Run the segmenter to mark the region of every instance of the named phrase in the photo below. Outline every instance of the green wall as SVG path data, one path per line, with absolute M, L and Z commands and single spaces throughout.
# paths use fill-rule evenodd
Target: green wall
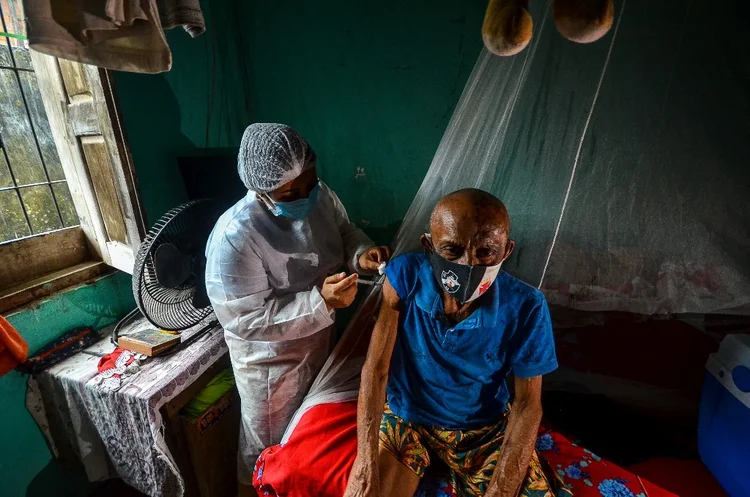
M 167 33 L 174 59 L 172 72 L 157 76 L 119 73 L 114 77 L 150 223 L 185 198 L 175 159 L 177 155 L 199 154 L 208 149 L 227 149 L 234 155 L 245 126 L 252 122 L 284 122 L 298 129 L 311 143 L 318 154 L 321 176 L 336 190 L 354 220 L 380 242 L 389 241 L 422 180 L 481 47 L 480 29 L 485 2 L 425 1 L 401 2 L 329 2 L 212 0 L 202 2 L 210 30 L 196 40 L 177 29 Z
M 65 472 L 54 463 L 41 433 L 25 407 L 26 377 L 14 372 L 0 378 L 0 451 L 0 479 L 2 486 L 0 493 L 3 497 L 15 497 L 27 495 L 32 497 L 52 495 L 59 496 L 79 496 L 86 483 L 85 476 L 80 472 Z M 20 333 L 28 343 L 32 352 L 64 333 L 78 327 L 90 326 L 98 329 L 110 325 L 134 307 L 129 275 L 118 273 L 95 280 L 90 284 L 72 289 L 22 311 L 6 316 L 8 320 Z
M 215 0 L 202 3 L 210 31 L 195 40 L 179 29 L 167 33 L 174 59 L 173 71 L 162 75 L 115 73 L 115 85 L 149 223 L 186 198 L 175 157 L 217 150 L 234 155 L 246 124 L 262 121 L 287 123 L 299 129 L 314 146 L 320 158 L 321 176 L 339 193 L 352 218 L 379 241 L 388 242 L 418 189 L 482 44 L 479 34 L 484 2 L 427 1 L 351 3 L 337 0 L 314 6 L 311 2 Z M 14 372 L 0 379 L 0 478 L 3 482 L 2 496 L 81 495 L 86 485 L 82 473 L 65 473 L 51 458 L 42 437 L 24 407 L 25 379 Z M 35 307 L 8 317 L 34 350 L 75 326 L 107 326 L 134 306 L 128 275 L 118 274 L 57 296 Z M 364 168 L 364 174 L 357 177 L 357 168 Z
M 255 1 L 245 3 L 247 25 L 244 35 L 250 58 L 247 62 L 254 119 L 258 121 L 281 121 L 297 128 L 314 146 L 320 157 L 322 176 L 340 196 L 353 221 L 376 234 L 385 233 L 388 241 L 396 223 L 402 219 L 422 181 L 481 47 L 480 27 L 486 3 L 446 1 L 378 2 L 291 2 Z M 364 168 L 364 176 L 357 177 L 357 168 Z
M 194 40 L 182 29 L 174 29 L 166 33 L 173 56 L 173 69 L 168 73 L 153 75 L 117 72 L 114 77 L 119 102 L 149 224 L 153 224 L 162 214 L 186 200 L 186 194 L 178 168 L 177 157 L 199 155 L 212 152 L 236 156 L 236 149 L 245 126 L 251 122 L 245 80 L 238 68 L 240 45 L 228 44 L 220 51 L 216 48 L 220 34 L 214 28 L 214 15 L 208 4 L 203 5 L 209 31 Z M 231 5 L 216 1 L 218 11 L 216 22 L 223 24 L 232 22 Z

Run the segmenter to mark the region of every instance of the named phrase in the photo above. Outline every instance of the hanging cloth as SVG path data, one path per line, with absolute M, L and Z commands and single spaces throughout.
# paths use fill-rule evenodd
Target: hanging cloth
M 172 58 L 163 30 L 181 25 L 193 38 L 205 32 L 205 24 L 198 0 L 67 0 L 23 0 L 26 19 L 29 45 L 34 50 L 61 58 L 115 70 L 144 73 L 159 73 L 171 70 Z

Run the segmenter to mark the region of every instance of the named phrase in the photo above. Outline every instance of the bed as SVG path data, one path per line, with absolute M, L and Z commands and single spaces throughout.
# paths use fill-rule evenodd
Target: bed
M 356 451 L 356 400 L 317 405 L 306 412 L 286 442 L 266 449 L 262 454 L 254 470 L 254 484 L 260 495 L 294 497 L 339 497 L 343 494 Z M 672 497 L 676 495 L 653 484 L 629 471 L 599 457 L 585 448 L 577 445 L 555 431 L 541 427 L 536 444 L 537 448 L 577 497 Z M 447 476 L 436 471 L 425 477 L 416 495 L 420 497 L 453 497 Z
M 261 455 L 254 469 L 254 485 L 261 496 L 307 497 L 342 497 L 356 453 L 356 401 L 359 378 L 380 297 L 379 292 L 372 292 L 362 305 L 312 386 L 302 405 L 290 424 L 280 444 L 267 448 Z M 596 455 L 548 427 L 541 427 L 536 447 L 577 496 L 606 497 L 675 497 L 675 495 Z M 416 495 L 420 497 L 453 497 L 452 491 L 446 474 L 434 470 L 425 477 Z

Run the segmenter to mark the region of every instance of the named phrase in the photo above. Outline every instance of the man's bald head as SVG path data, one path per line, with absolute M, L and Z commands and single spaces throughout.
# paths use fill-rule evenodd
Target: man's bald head
M 430 219 L 430 232 L 434 248 L 441 257 L 462 264 L 495 265 L 505 260 L 512 252 L 513 242 L 509 239 L 510 221 L 506 207 L 498 198 L 487 192 L 476 189 L 465 189 L 448 194 L 439 201 L 434 209 Z
M 493 224 L 503 229 L 508 234 L 510 230 L 510 219 L 506 208 L 502 201 L 490 193 L 477 189 L 463 189 L 449 194 L 442 198 L 436 205 L 431 216 L 430 223 L 431 228 L 434 223 L 444 222 L 446 217 L 459 218 L 463 222 L 471 221 L 486 224 Z

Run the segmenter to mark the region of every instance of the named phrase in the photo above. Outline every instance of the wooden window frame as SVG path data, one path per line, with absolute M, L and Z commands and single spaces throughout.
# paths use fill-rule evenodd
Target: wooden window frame
M 115 269 L 132 273 L 135 253 L 146 232 L 145 218 L 138 193 L 136 176 L 123 128 L 110 74 L 107 70 L 51 57 L 32 50 L 30 55 L 55 144 L 81 225 L 0 244 L 0 313 L 17 308 Z

